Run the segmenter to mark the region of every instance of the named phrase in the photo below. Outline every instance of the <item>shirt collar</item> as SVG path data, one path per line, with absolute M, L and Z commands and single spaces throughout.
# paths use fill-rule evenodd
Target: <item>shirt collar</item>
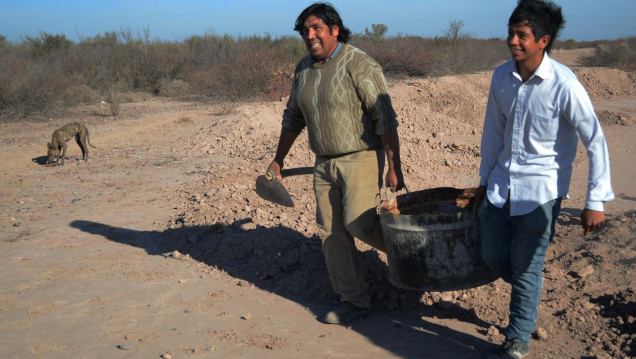
M 540 64 L 534 72 L 530 77 L 531 78 L 536 76 L 544 80 L 551 78 L 551 72 L 553 65 L 553 60 L 545 52 L 543 58 Z M 510 60 L 511 72 L 517 78 L 521 79 L 521 77 L 517 70 L 516 64 L 514 60 Z
M 544 53 L 544 55 L 541 63 L 534 73 L 533 76 L 537 76 L 545 80 L 546 79 L 550 78 L 551 74 L 552 64 L 553 60 L 548 56 L 548 53 Z
M 342 43 L 340 42 L 338 42 L 338 45 L 331 55 L 323 62 L 326 63 L 332 59 L 337 54 L 341 47 Z M 313 62 L 317 62 L 316 58 L 312 56 L 312 59 L 315 61 Z

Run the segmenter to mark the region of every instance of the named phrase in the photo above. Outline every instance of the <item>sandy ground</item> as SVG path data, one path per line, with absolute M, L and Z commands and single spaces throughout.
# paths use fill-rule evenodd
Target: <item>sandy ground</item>
M 316 318 L 338 303 L 328 280 L 314 222 L 315 211 L 310 176 L 293 176 L 284 180 L 297 206 L 291 209 L 262 201 L 254 192 L 254 181 L 274 155 L 284 102 L 238 105 L 229 115 L 212 106 L 150 98 L 145 101 L 122 105 L 120 116 L 114 118 L 100 105 L 77 108 L 74 118 L 55 118 L 43 123 L 18 122 L 0 125 L 1 173 L 0 254 L 0 358 L 482 358 L 501 341 L 507 319 L 508 285 L 500 280 L 475 288 L 449 292 L 414 291 L 395 287 L 389 282 L 385 255 L 359 243 L 363 264 L 373 292 L 373 313 L 349 327 L 321 324 Z M 634 289 L 636 190 L 635 142 L 636 130 L 636 74 L 610 69 L 577 67 L 581 51 L 555 52 L 554 57 L 573 67 L 594 101 L 610 150 L 615 201 L 606 205 L 607 223 L 601 230 L 583 238 L 578 218 L 585 197 L 587 160 L 582 147 L 575 163 L 570 198 L 564 202 L 555 239 L 548 252 L 539 322 L 531 347 L 531 358 L 627 358 L 636 356 L 636 295 Z M 390 89 L 401 124 L 400 133 L 406 182 L 411 191 L 443 186 L 463 188 L 477 185 L 480 134 L 491 72 L 470 75 L 391 82 Z M 76 119 L 88 125 L 92 147 L 87 164 L 79 161 L 80 149 L 71 141 L 64 167 L 45 167 L 45 147 L 55 129 Z M 287 168 L 310 166 L 314 160 L 303 137 L 288 156 Z

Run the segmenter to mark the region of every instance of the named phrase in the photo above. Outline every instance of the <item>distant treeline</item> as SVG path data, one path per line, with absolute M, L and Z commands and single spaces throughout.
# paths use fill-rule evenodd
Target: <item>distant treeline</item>
M 0 34 L 0 122 L 28 119 L 36 120 L 61 114 L 63 110 L 76 105 L 109 102 L 113 115 L 118 115 L 120 102 L 126 102 L 126 95 L 139 92 L 173 98 L 221 103 L 232 103 L 255 100 L 279 100 L 288 94 L 294 66 L 308 52 L 299 36 L 274 38 L 267 36 L 236 37 L 214 34 L 190 37 L 180 42 L 169 42 L 150 39 L 149 35 L 135 36 L 129 31 L 123 30 L 85 38 L 76 43 L 67 39 L 64 35 L 41 33 L 36 37 L 26 37 L 19 43 L 9 42 Z M 503 39 L 478 39 L 463 35 L 458 31 L 448 31 L 446 36 L 435 38 L 408 36 L 384 37 L 386 29 L 374 23 L 373 31 L 352 36 L 350 43 L 368 53 L 380 63 L 389 78 L 439 76 L 489 70 L 510 57 Z M 596 55 L 588 60 L 589 65 L 617 67 L 632 71 L 636 70 L 635 61 L 636 38 L 583 44 L 597 47 Z M 579 43 L 567 41 L 557 43 L 555 47 L 569 49 L 583 46 Z

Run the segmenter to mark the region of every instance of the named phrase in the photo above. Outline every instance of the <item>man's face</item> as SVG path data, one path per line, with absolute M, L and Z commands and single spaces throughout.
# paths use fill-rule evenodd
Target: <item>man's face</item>
M 338 26 L 334 26 L 330 29 L 322 20 L 317 17 L 312 15 L 307 18 L 303 25 L 302 36 L 308 50 L 320 63 L 324 62 L 333 52 L 337 48 L 338 42 L 337 38 L 339 34 L 339 30 Z
M 513 59 L 518 62 L 540 63 L 543 57 L 543 52 L 549 41 L 549 35 L 544 35 L 537 42 L 531 28 L 527 26 L 527 22 L 520 22 L 509 27 L 507 42 L 509 48 Z

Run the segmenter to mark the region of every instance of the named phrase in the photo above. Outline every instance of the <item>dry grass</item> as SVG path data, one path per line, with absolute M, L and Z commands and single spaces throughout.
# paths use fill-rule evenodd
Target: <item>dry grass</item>
M 618 68 L 627 71 L 636 71 L 636 37 L 630 37 L 632 38 L 620 39 L 615 41 L 599 43 L 595 45 L 595 50 L 594 55 L 584 60 L 584 65 L 589 66 Z
M 182 99 L 199 100 L 221 104 L 224 111 L 232 111 L 233 104 L 256 99 L 271 101 L 278 101 L 289 93 L 294 66 L 307 51 L 298 37 L 234 37 L 217 35 L 193 36 L 182 42 L 150 41 L 147 33 L 141 38 L 132 36 L 130 31 L 109 32 L 74 43 L 62 36 L 41 33 L 39 38 L 27 38 L 20 44 L 8 42 L 0 35 L 0 123 L 22 119 L 39 120 L 62 114 L 65 109 L 76 105 L 107 102 L 113 115 L 117 116 L 127 93 L 144 93 Z M 420 77 L 467 73 L 493 69 L 498 63 L 510 57 L 503 41 L 498 39 L 484 40 L 464 36 L 449 42 L 446 38 L 425 38 L 408 36 L 374 39 L 363 36 L 352 36 L 351 43 L 368 53 L 382 65 L 388 77 Z M 617 67 L 635 71 L 635 38 L 596 44 L 596 55 L 588 60 L 590 65 Z M 556 45 L 570 48 L 578 45 L 570 41 Z

